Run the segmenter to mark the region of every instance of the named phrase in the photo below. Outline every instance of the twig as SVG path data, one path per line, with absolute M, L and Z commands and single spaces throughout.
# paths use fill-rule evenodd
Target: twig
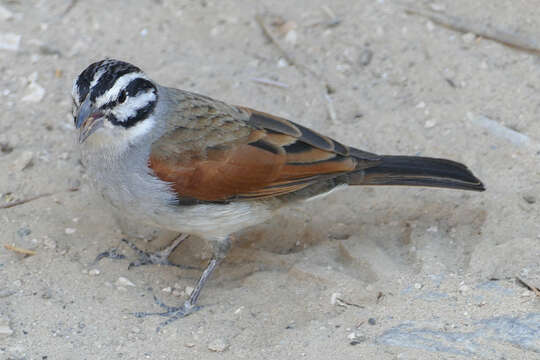
M 469 121 L 484 128 L 497 137 L 503 138 L 518 146 L 529 146 L 532 142 L 530 137 L 500 124 L 496 121 L 482 115 L 478 115 L 468 112 L 466 115 Z
M 540 297 L 540 289 L 536 287 L 529 284 L 520 278 L 516 276 L 516 280 L 518 283 L 534 293 L 535 295 Z
M 64 17 L 66 15 L 74 8 L 78 1 L 79 0 L 70 0 L 69 4 L 68 5 L 65 10 L 64 10 L 60 16 L 60 17 Z
M 417 15 L 430 19 L 434 22 L 454 30 L 467 33 L 473 33 L 477 35 L 503 44 L 518 49 L 529 52 L 540 53 L 540 43 L 535 39 L 528 37 L 518 35 L 499 28 L 454 16 L 434 12 L 407 6 L 403 6 L 406 13 Z
M 364 308 L 364 306 L 347 301 L 342 298 L 338 297 L 336 297 L 336 304 L 344 307 L 349 306 L 351 306 L 359 308 Z
M 17 247 L 12 245 L 6 244 L 4 244 L 4 248 L 11 251 L 27 256 L 31 256 L 36 254 L 36 251 L 26 249 Z
M 334 124 L 337 122 L 337 117 L 334 105 L 333 106 L 333 101 L 329 94 L 328 93 L 324 93 L 325 100 L 327 101 L 327 109 L 329 116 L 331 120 Z
M 281 82 L 265 78 L 251 78 L 252 81 L 258 83 L 265 85 L 273 86 L 281 88 L 289 88 L 289 85 L 286 84 Z
M 10 208 L 30 202 L 41 198 L 50 196 L 63 192 L 72 192 L 77 191 L 80 189 L 78 188 L 71 188 L 66 190 L 57 192 L 49 193 L 45 193 L 41 194 L 28 198 L 12 202 L 13 203 L 3 204 L 5 205 L 0 205 L 0 209 L 5 209 Z
M 258 14 L 254 17 L 261 28 L 264 34 L 280 51 L 289 64 L 296 67 L 301 70 L 302 69 L 306 70 L 316 77 L 319 78 L 319 77 L 314 71 L 310 69 L 306 66 L 296 61 L 294 57 L 286 50 L 282 47 L 278 39 L 273 35 L 271 30 L 266 26 L 263 15 Z

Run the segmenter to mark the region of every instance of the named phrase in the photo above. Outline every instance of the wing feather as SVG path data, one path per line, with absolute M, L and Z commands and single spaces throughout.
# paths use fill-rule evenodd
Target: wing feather
M 149 161 L 149 165 L 157 177 L 169 183 L 180 199 L 187 198 L 203 201 L 232 201 L 242 199 L 259 199 L 279 196 L 295 192 L 321 181 L 349 172 L 377 164 L 380 158 L 376 155 L 350 148 L 340 143 L 300 125 L 281 118 L 247 108 L 237 107 L 230 112 L 220 113 L 224 111 L 223 106 L 219 109 L 214 109 L 207 114 L 214 120 L 207 121 L 203 114 L 197 113 L 191 128 L 180 126 L 168 135 L 161 138 L 153 145 Z M 221 118 L 226 118 L 227 122 L 217 121 Z M 221 131 L 226 131 L 225 135 L 219 137 Z M 227 129 L 223 129 L 223 124 L 228 124 Z M 197 135 L 193 137 L 186 134 Z

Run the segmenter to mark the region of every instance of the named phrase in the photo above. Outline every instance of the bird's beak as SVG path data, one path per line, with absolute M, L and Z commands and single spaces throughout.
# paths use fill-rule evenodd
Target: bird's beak
M 94 112 L 90 101 L 88 97 L 87 97 L 80 106 L 78 115 L 75 122 L 76 128 L 80 129 L 79 139 L 79 143 L 83 143 L 86 139 L 98 129 L 103 126 L 104 116 L 101 112 Z

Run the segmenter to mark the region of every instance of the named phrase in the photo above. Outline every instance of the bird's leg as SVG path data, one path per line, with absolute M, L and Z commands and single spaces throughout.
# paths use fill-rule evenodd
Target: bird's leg
M 159 331 L 163 327 L 178 319 L 185 317 L 195 312 L 201 308 L 200 306 L 196 305 L 201 292 L 205 284 L 216 268 L 223 260 L 226 256 L 231 246 L 231 241 L 230 236 L 224 240 L 214 243 L 214 254 L 205 270 L 203 272 L 189 298 L 185 301 L 183 305 L 176 307 L 171 307 L 166 305 L 154 296 L 155 302 L 166 311 L 162 312 L 155 312 L 151 313 L 141 312 L 133 313 L 137 317 L 145 317 L 151 315 L 157 315 L 167 317 L 169 318 L 160 324 L 156 330 Z

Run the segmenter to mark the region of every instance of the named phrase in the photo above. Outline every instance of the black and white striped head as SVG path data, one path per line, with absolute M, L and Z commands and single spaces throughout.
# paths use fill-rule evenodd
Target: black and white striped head
M 125 62 L 111 59 L 106 59 L 92 64 L 85 69 L 74 82 L 72 91 L 73 105 L 73 113 L 75 125 L 80 130 L 78 142 L 82 143 L 92 135 L 92 139 L 102 144 L 108 141 L 129 141 L 149 131 L 155 121 L 153 115 L 158 99 L 158 92 L 157 88 L 138 67 Z

